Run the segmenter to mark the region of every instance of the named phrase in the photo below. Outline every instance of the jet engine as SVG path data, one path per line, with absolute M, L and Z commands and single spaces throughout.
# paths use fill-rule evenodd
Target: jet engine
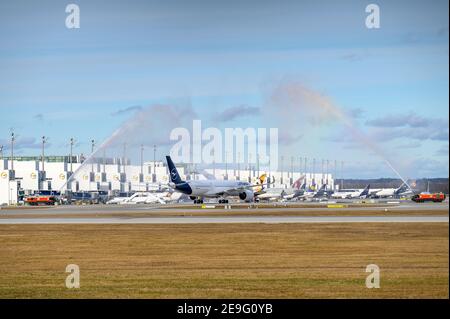
M 249 190 L 245 190 L 244 192 L 240 193 L 239 194 L 239 198 L 242 200 L 246 200 L 244 201 L 249 202 L 253 201 L 254 197 L 254 193 L 253 192 Z

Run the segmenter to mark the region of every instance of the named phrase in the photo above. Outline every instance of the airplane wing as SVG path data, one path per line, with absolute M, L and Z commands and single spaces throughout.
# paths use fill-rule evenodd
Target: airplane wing
M 225 193 L 229 193 L 243 191 L 250 189 L 254 187 L 259 187 L 262 185 L 260 184 L 249 184 L 251 185 L 240 186 L 242 187 L 231 188 L 224 192 Z M 272 184 L 274 183 L 270 183 L 268 184 Z

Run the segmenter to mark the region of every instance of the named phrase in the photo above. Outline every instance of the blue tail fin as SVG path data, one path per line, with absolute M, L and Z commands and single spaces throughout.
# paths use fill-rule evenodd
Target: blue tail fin
M 366 196 L 366 198 L 369 194 L 370 184 L 368 184 L 365 189 L 361 192 L 360 196 Z
M 170 179 L 170 181 L 176 184 L 179 184 L 183 182 L 170 156 L 166 156 L 167 163 L 169 171 Z

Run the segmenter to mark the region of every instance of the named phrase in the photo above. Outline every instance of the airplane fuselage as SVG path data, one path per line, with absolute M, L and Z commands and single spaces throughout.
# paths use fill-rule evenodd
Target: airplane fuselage
M 174 185 L 174 189 L 179 192 L 186 194 L 193 197 L 207 197 L 214 198 L 228 196 L 237 196 L 244 191 L 245 188 L 249 188 L 251 184 L 247 182 L 237 181 L 209 180 L 204 180 L 198 181 L 192 180 L 190 181 L 186 181 L 182 183 Z

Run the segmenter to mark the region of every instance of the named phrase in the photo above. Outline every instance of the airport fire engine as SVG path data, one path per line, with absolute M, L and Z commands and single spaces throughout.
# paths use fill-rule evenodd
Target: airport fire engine
M 45 205 L 55 205 L 55 203 L 59 200 L 54 196 L 47 196 L 41 195 L 38 195 L 34 196 L 30 196 L 25 199 L 25 203 L 32 206 Z
M 444 201 L 446 197 L 445 194 L 441 193 L 423 193 L 415 195 L 411 198 L 414 201 L 419 203 L 429 201 L 436 202 L 440 202 Z

